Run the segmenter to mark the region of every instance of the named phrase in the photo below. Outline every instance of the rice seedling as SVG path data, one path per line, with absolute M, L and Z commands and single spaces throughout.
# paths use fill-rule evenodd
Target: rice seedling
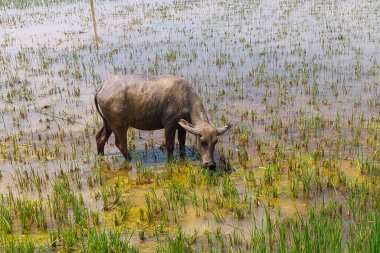
M 63 250 L 66 252 L 74 252 L 75 250 L 76 237 L 75 230 L 74 230 L 71 228 L 61 228 L 60 232 L 59 230 L 60 238 L 60 239 L 62 243 Z
M 8 234 L 12 233 L 12 228 L 13 222 L 11 213 L 9 208 L 7 208 L 3 203 L 0 208 L 0 227 L 2 232 Z

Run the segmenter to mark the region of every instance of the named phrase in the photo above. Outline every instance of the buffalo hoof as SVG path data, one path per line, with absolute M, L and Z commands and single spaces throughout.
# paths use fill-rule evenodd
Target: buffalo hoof
M 104 146 L 102 147 L 97 146 L 99 147 L 97 147 L 98 155 L 104 155 Z
M 131 161 L 132 159 L 131 155 L 128 153 L 124 154 L 126 153 L 122 153 L 124 157 L 127 161 Z

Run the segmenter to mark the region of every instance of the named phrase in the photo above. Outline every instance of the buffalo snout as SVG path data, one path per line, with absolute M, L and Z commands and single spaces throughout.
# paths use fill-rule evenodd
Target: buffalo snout
M 203 163 L 203 165 L 204 168 L 210 168 L 208 169 L 214 170 L 216 167 L 216 163 L 214 162 L 207 162 Z

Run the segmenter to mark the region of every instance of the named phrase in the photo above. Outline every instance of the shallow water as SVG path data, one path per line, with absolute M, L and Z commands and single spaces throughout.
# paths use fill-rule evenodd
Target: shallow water
M 312 165 L 328 171 L 321 178 L 325 186 L 330 172 L 336 182 L 338 170 L 342 171 L 349 181 L 365 180 L 366 176 L 360 171 L 357 159 L 375 157 L 378 152 L 380 89 L 379 81 L 380 43 L 380 3 L 376 1 L 234 1 L 156 1 L 104 1 L 95 3 L 98 35 L 100 40 L 99 50 L 95 48 L 88 2 L 64 3 L 50 6 L 0 10 L 0 113 L 1 117 L 0 130 L 0 193 L 7 194 L 9 189 L 17 196 L 46 199 L 51 190 L 51 183 L 59 178 L 61 171 L 68 175 L 73 191 L 83 194 L 86 206 L 101 212 L 104 205 L 96 197 L 104 186 L 88 187 L 88 181 L 98 166 L 94 136 L 102 123 L 93 105 L 93 96 L 104 78 L 112 74 L 146 73 L 155 74 L 171 73 L 188 78 L 201 98 L 211 121 L 218 126 L 231 122 L 234 126 L 217 144 L 216 161 L 224 154 L 234 170 L 230 175 L 241 197 L 246 193 L 259 199 L 260 205 L 254 207 L 252 212 L 259 224 L 264 217 L 264 206 L 274 213 L 278 207 L 284 216 L 293 215 L 298 211 L 305 213 L 315 202 L 320 203 L 325 199 L 344 203 L 343 187 L 325 189 L 304 199 L 300 185 L 296 199 L 292 197 L 289 188 L 291 178 L 287 164 L 291 156 L 298 152 L 307 158 L 315 151 L 321 152 L 321 161 L 331 159 L 334 166 L 327 170 L 323 164 Z M 125 183 L 124 195 L 133 198 L 136 209 L 145 205 L 145 193 L 156 184 L 135 185 L 139 174 L 137 160 L 157 178 L 167 173 L 163 131 L 146 132 L 134 130 L 132 162 L 127 163 L 116 148 L 112 135 L 105 149 L 103 174 L 111 189 L 118 178 Z M 195 228 L 202 234 L 221 225 L 224 236 L 239 227 L 245 235 L 252 226 L 253 216 L 246 215 L 242 220 L 236 219 L 231 212 L 222 208 L 225 219 L 220 225 L 215 220 L 212 213 L 204 213 L 198 217 L 190 206 L 187 214 L 181 214 L 179 222 L 185 232 L 191 234 Z M 280 162 L 282 176 L 273 180 L 279 197 L 270 197 L 272 189 L 264 184 L 264 169 L 272 161 Z M 22 190 L 22 180 L 30 170 L 38 171 L 43 181 L 42 194 L 36 189 L 37 185 L 29 182 Z M 191 166 L 199 164 L 199 157 L 193 149 L 194 137 L 187 136 L 187 163 Z M 256 186 L 251 188 L 244 179 L 250 170 L 254 172 Z M 104 224 L 110 227 L 113 213 L 104 212 Z M 124 225 L 139 229 L 146 228 L 131 219 Z M 152 239 L 151 233 L 144 245 L 149 249 Z M 242 161 L 240 152 L 247 151 L 247 161 Z M 254 193 L 257 185 L 264 188 L 264 192 Z M 177 183 L 189 184 L 187 180 L 178 179 Z M 198 176 L 203 170 L 194 169 Z M 135 234 L 134 242 L 140 242 Z M 170 230 L 176 225 L 169 223 Z M 81 188 L 74 186 L 80 182 Z

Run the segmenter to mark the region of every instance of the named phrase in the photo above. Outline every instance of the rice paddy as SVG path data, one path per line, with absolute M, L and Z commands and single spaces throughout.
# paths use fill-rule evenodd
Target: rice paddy
M 122 1 L 94 1 L 96 24 L 92 19 L 89 1 L 44 0 L 40 1 L 4 0 L 0 5 L 0 252 L 380 252 L 380 49 L 380 2 L 373 0 L 358 1 L 294 0 L 190 1 L 186 0 Z M 94 94 L 108 75 L 133 73 L 172 74 L 188 78 L 202 100 L 211 121 L 218 126 L 231 122 L 233 127 L 221 137 L 216 147 L 217 168 L 215 172 L 201 168 L 193 137 L 188 135 L 185 160 L 179 159 L 178 147 L 174 150 L 175 161 L 167 163 L 163 130 L 150 132 L 130 128 L 128 145 L 133 160 L 127 163 L 116 147 L 113 135 L 106 145 L 104 157 L 96 154 L 95 132 L 103 125 L 93 103 Z M 97 29 L 97 37 L 93 31 L 93 23 Z

